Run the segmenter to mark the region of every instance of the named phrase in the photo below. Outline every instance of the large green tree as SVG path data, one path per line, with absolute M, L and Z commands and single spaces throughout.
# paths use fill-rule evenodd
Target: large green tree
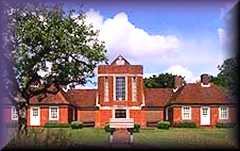
M 148 88 L 174 88 L 175 78 L 176 75 L 171 74 L 167 73 L 162 73 L 158 75 L 152 75 L 151 77 L 145 78 L 144 79 L 144 86 Z
M 238 67 L 236 58 L 229 58 L 225 60 L 221 66 L 218 66 L 218 69 L 221 71 L 216 75 L 218 76 L 212 76 L 211 81 L 212 82 L 217 85 L 222 87 L 226 89 L 233 90 L 236 88 L 239 81 L 238 76 Z
M 84 12 L 76 12 L 73 10 L 66 12 L 63 11 L 62 6 L 56 6 L 52 7 L 48 6 L 40 6 L 26 5 L 25 7 L 9 9 L 9 28 L 11 51 L 11 56 L 13 64 L 13 67 L 16 77 L 17 92 L 26 102 L 22 108 L 17 108 L 18 113 L 28 105 L 31 97 L 38 96 L 39 101 L 46 96 L 47 93 L 56 93 L 63 87 L 69 86 L 73 87 L 80 84 L 85 85 L 88 79 L 94 76 L 94 70 L 98 63 L 105 61 L 107 61 L 106 56 L 106 50 L 103 42 L 98 40 L 98 32 L 93 30 L 92 26 L 87 24 L 85 20 L 86 18 Z M 23 126 L 20 122 L 24 119 L 19 119 L 19 127 Z M 39 82 L 37 86 L 32 85 L 37 81 Z M 54 84 L 54 90 L 49 88 Z

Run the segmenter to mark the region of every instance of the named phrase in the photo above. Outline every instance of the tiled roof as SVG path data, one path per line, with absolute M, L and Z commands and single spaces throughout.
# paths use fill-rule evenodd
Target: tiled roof
M 30 101 L 30 104 L 70 104 L 67 100 L 67 99 L 64 93 L 65 93 L 65 92 L 61 90 L 56 94 L 47 94 L 47 97 L 43 98 L 45 99 L 39 100 L 38 101 L 37 97 L 32 97 Z
M 69 102 L 71 102 L 71 104 L 81 107 L 95 107 L 96 105 L 96 98 L 97 90 L 95 89 L 75 89 L 68 91 L 67 94 Z
M 146 107 L 162 107 L 166 105 L 169 100 L 170 97 L 172 92 L 172 89 L 168 88 L 146 88 L 144 89 L 145 101 Z
M 213 84 L 212 83 L 210 87 L 202 87 L 200 83 L 190 83 L 182 87 L 176 92 L 173 94 L 169 102 L 169 104 L 179 104 L 183 103 L 200 104 L 217 104 L 234 103 L 226 94 L 221 88 Z

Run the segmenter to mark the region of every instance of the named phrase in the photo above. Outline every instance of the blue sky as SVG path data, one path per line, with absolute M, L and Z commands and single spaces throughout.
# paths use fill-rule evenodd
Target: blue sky
M 218 73 L 217 65 L 222 64 L 223 60 L 229 57 L 229 52 L 225 43 L 227 33 L 225 29 L 225 24 L 223 17 L 236 2 L 236 0 L 220 1 L 204 1 L 200 2 L 178 1 L 173 1 L 169 2 L 165 1 L 151 1 L 145 2 L 141 1 L 123 2 L 117 1 L 109 2 L 103 1 L 99 2 L 95 1 L 64 2 L 64 10 L 75 9 L 75 10 L 84 9 L 87 13 L 87 22 L 93 24 L 95 28 L 100 30 L 100 39 L 106 41 L 106 47 L 108 51 L 107 56 L 111 62 L 118 54 L 122 54 L 131 64 L 140 64 L 144 66 L 144 75 L 147 76 L 154 74 L 166 72 L 183 75 L 188 82 L 192 82 L 199 80 L 199 76 L 203 73 L 208 73 L 214 75 Z M 86 87 L 94 87 L 90 84 L 87 84 Z

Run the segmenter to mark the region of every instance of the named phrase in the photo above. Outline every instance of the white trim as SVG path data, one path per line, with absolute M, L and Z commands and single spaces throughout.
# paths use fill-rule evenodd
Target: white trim
M 49 120 L 59 120 L 59 107 L 57 106 L 49 106 Z M 51 115 L 51 109 L 53 108 L 57 108 L 57 117 L 56 118 L 52 118 Z
M 168 120 L 169 116 L 168 115 L 168 111 L 169 107 L 166 107 L 165 110 L 166 120 Z
M 109 77 L 104 77 L 104 102 L 109 102 Z M 106 89 L 106 87 L 107 87 L 107 88 Z
M 18 120 L 18 116 L 17 111 L 15 106 L 12 106 L 11 109 L 11 120 Z
M 191 120 L 192 118 L 191 106 L 182 106 L 181 110 L 182 114 L 181 113 L 182 117 L 182 120 Z M 184 107 L 189 107 L 190 109 L 189 114 L 190 114 L 189 118 L 185 118 L 184 115 Z
M 211 121 L 211 108 L 208 106 L 201 106 L 200 111 L 200 125 L 210 125 Z M 207 111 L 207 116 L 205 115 L 203 115 L 203 108 L 207 108 L 208 110 L 207 109 L 208 113 Z
M 116 76 L 113 76 L 113 100 L 116 100 Z
M 206 85 L 202 83 L 201 82 L 201 86 L 204 87 L 210 87 L 212 85 L 209 83 Z
M 229 118 L 229 107 L 225 106 L 219 106 L 218 110 L 219 112 L 219 119 L 222 120 L 228 120 Z M 224 108 L 222 107 L 226 108 L 226 113 L 227 111 L 226 115 L 227 113 L 226 118 L 222 118 L 221 115 L 221 111 L 222 113 L 221 108 Z
M 118 108 L 120 109 L 124 108 L 128 108 L 130 110 L 141 110 L 141 106 L 128 106 L 130 107 L 123 106 L 119 106 L 115 105 L 117 106 L 113 105 L 115 106 L 100 106 L 99 109 L 102 110 L 110 110 Z
M 101 77 L 105 76 L 103 77 L 109 76 L 107 77 L 112 76 L 114 77 L 115 76 L 125 76 L 123 77 L 127 76 L 130 77 L 128 76 L 133 77 L 131 76 L 139 77 L 143 77 L 143 74 L 131 74 L 125 73 L 127 74 L 98 74 L 97 77 Z
M 128 100 L 128 78 L 129 77 L 125 76 L 125 100 Z
M 41 113 L 40 110 L 41 109 L 40 106 L 31 106 L 30 111 L 30 125 L 33 126 L 39 126 L 40 124 L 41 115 L 39 114 Z M 33 109 L 37 109 L 38 111 L 38 116 L 33 116 Z

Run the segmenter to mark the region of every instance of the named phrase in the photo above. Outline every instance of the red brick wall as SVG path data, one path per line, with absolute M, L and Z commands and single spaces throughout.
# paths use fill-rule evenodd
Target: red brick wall
M 219 123 L 219 107 L 215 105 L 211 105 L 210 108 L 210 126 L 215 126 L 218 121 Z M 200 107 L 202 106 L 191 106 L 192 114 L 192 120 L 190 120 L 194 122 L 198 125 L 196 126 L 200 126 Z M 172 122 L 178 122 L 182 121 L 181 110 L 181 106 L 176 106 L 172 107 L 172 115 L 170 117 L 172 116 Z M 229 107 L 229 119 L 225 121 L 230 122 L 235 122 L 236 120 L 237 113 L 237 109 L 234 107 Z
M 98 127 L 104 127 L 106 123 L 109 123 L 110 119 L 111 117 L 112 119 L 112 110 L 100 110 L 96 111 L 96 122 L 95 126 Z
M 149 111 L 145 111 L 146 113 L 146 122 L 155 122 L 159 121 L 164 120 L 164 113 L 162 108 L 161 110 L 151 111 L 147 110 Z
M 143 127 L 146 127 L 146 117 L 145 113 L 146 115 L 145 111 L 141 110 L 129 110 L 130 114 L 130 118 L 134 118 L 134 123 L 140 124 L 142 128 Z
M 121 74 L 125 73 L 132 74 L 143 74 L 143 66 L 141 65 L 99 65 L 98 68 L 98 74 Z
M 59 120 L 56 122 L 61 123 L 67 123 L 71 122 L 69 120 L 69 111 L 70 107 L 65 105 L 61 105 L 60 107 L 59 105 Z M 44 126 L 45 124 L 49 122 L 49 106 L 48 106 L 45 105 L 40 107 L 40 126 Z M 30 126 L 30 106 L 27 110 L 27 126 Z
M 78 109 L 77 112 L 77 120 L 83 122 L 91 122 L 96 120 L 96 111 L 83 111 Z

